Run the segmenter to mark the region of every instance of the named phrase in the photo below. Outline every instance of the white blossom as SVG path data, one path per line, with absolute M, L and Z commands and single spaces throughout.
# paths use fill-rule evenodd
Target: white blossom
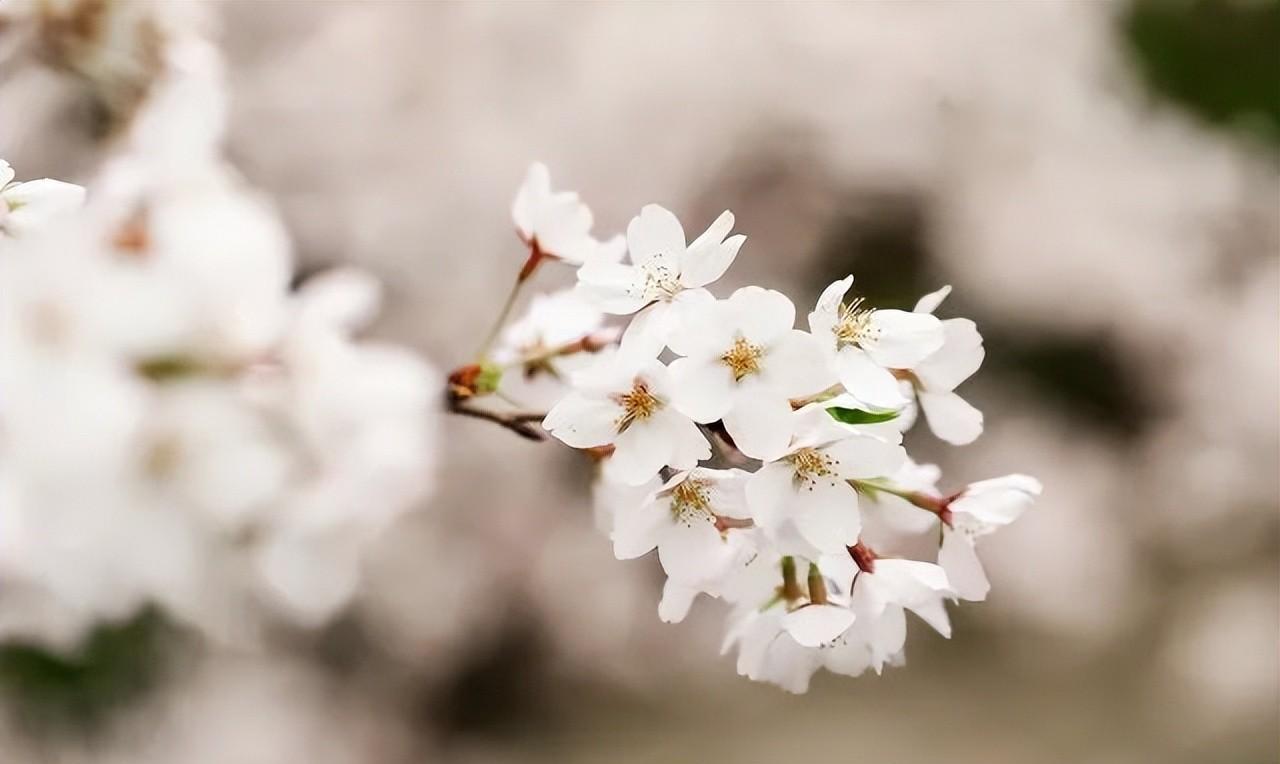
M 670 335 L 691 307 L 711 301 L 711 295 L 703 287 L 717 280 L 732 263 L 745 239 L 742 235 L 726 237 L 733 228 L 734 218 L 730 211 L 723 212 L 703 234 L 687 245 L 684 230 L 675 215 L 660 206 L 649 204 L 628 225 L 626 238 L 631 264 L 596 258 L 578 271 L 578 289 L 608 313 L 622 315 L 636 314 L 623 340 L 640 354 L 655 355 L 665 346 Z
M 672 388 L 667 368 L 657 361 L 621 351 L 601 356 L 593 365 L 573 376 L 573 389 L 548 412 L 542 424 L 552 435 L 575 449 L 612 445 L 614 449 L 605 466 L 607 477 L 632 485 L 640 484 L 654 476 L 665 466 L 684 470 L 711 456 L 710 445 L 695 423 L 672 405 Z
M 677 406 L 700 424 L 722 420 L 735 445 L 746 455 L 762 459 L 775 459 L 787 451 L 794 424 L 791 399 L 819 392 L 835 381 L 817 342 L 810 334 L 793 328 L 795 310 L 790 300 L 779 292 L 752 286 L 737 290 L 727 300 L 708 302 L 695 306 L 670 339 L 671 350 L 684 357 L 671 363 Z
M 739 469 L 725 470 L 698 468 L 692 471 L 676 473 L 640 506 L 616 513 L 612 536 L 617 559 L 633 559 L 657 548 L 659 560 L 670 579 L 694 586 L 719 581 L 732 561 L 734 552 L 725 538 L 731 531 L 720 525 L 723 518 L 742 519 L 748 518 L 743 491 L 747 474 Z
M 896 410 L 906 405 L 907 400 L 903 395 L 892 370 L 908 370 L 942 347 L 944 339 L 940 322 L 931 314 L 864 308 L 860 298 L 846 304 L 844 298 L 852 284 L 853 277 L 849 276 L 826 287 L 808 318 L 811 332 L 819 339 L 831 359 L 840 381 L 847 391 L 868 408 L 880 410 Z
M 590 365 L 594 353 L 615 342 L 618 335 L 617 328 L 604 326 L 605 314 L 570 288 L 549 294 L 536 294 L 524 316 L 506 327 L 493 354 L 494 361 L 504 367 L 499 390 L 507 397 L 529 407 L 549 408 L 565 393 L 570 376 Z
M 26 234 L 46 226 L 82 206 L 85 196 L 85 189 L 77 185 L 49 178 L 20 182 L 15 182 L 15 172 L 7 162 L 0 158 L 0 237 Z
M 946 518 L 942 529 L 943 537 L 937 560 L 946 571 L 956 593 L 962 600 L 983 601 L 991 587 L 976 552 L 975 546 L 978 539 L 1016 520 L 1031 505 L 1042 490 L 1040 482 L 1028 476 L 1016 474 L 970 484 L 957 496 L 946 503 Z
M 601 245 L 590 233 L 594 218 L 589 208 L 581 202 L 576 192 L 552 191 L 549 171 L 545 164 L 536 161 L 529 168 L 512 204 L 512 216 L 521 239 L 536 252 L 577 266 L 591 259 L 600 251 Z M 616 243 L 610 243 L 608 251 L 616 252 Z
M 849 481 L 885 476 L 896 472 L 907 458 L 901 446 L 872 435 L 851 431 L 834 440 L 805 437 L 813 431 L 803 428 L 792 449 L 776 460 L 765 464 L 747 481 L 746 496 L 752 518 L 779 546 L 782 552 L 814 556 L 820 553 L 840 552 L 858 540 L 861 530 L 858 494 Z M 819 430 L 820 437 L 829 434 Z

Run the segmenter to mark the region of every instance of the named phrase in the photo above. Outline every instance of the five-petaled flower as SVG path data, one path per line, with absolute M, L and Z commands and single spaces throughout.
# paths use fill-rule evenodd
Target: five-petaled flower
M 832 434 L 830 429 L 811 429 L 799 413 L 792 418 L 799 431 L 790 451 L 777 460 L 765 464 L 747 480 L 746 497 L 752 518 L 774 541 L 782 552 L 813 556 L 822 553 L 840 552 L 858 540 L 861 528 L 857 493 L 849 481 L 892 475 L 906 460 L 905 450 L 896 443 L 851 429 L 840 434 L 838 439 L 826 440 Z
M 941 322 L 929 313 L 865 308 L 861 297 L 845 304 L 844 299 L 854 279 L 849 276 L 829 285 L 820 297 L 808 318 L 813 335 L 821 339 L 841 382 L 848 392 L 867 407 L 882 410 L 898 410 L 908 403 L 892 370 L 909 370 L 942 347 L 944 338 Z
M 710 444 L 694 423 L 671 404 L 672 390 L 667 368 L 657 361 L 620 351 L 601 357 L 596 363 L 574 375 L 572 390 L 549 411 L 542 424 L 552 435 L 575 449 L 611 445 L 615 447 L 605 466 L 605 476 L 633 486 L 654 477 L 665 465 L 677 469 L 690 469 L 711 456 Z
M 651 204 L 644 207 L 628 226 L 626 238 L 631 264 L 596 257 L 578 271 L 578 289 L 608 313 L 622 315 L 636 313 L 622 342 L 644 355 L 658 355 L 689 308 L 714 300 L 704 287 L 719 278 L 732 263 L 745 239 L 741 234 L 726 238 L 734 226 L 732 212 L 724 211 L 703 234 L 687 245 L 683 228 L 674 214 L 660 206 Z
M 684 357 L 671 362 L 677 406 L 697 422 L 708 423 L 721 420 L 738 449 L 748 456 L 766 460 L 779 457 L 787 451 L 794 425 L 791 399 L 820 392 L 835 380 L 816 340 L 807 333 L 793 328 L 795 309 L 789 298 L 779 292 L 752 286 L 737 290 L 726 300 L 696 305 L 669 340 L 672 351 Z

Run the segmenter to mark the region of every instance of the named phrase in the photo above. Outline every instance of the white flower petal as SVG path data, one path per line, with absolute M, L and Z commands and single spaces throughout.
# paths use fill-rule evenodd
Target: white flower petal
M 861 522 L 856 492 L 846 483 L 816 482 L 806 486 L 801 486 L 794 500 L 794 523 L 801 536 L 822 553 L 837 553 L 856 543 L 861 529 Z
M 836 461 L 835 471 L 841 478 L 858 479 L 892 476 L 906 463 L 907 458 L 905 450 L 898 444 L 888 442 L 873 436 L 856 434 L 820 449 Z
M 956 595 L 962 599 L 970 601 L 984 601 L 990 589 L 990 584 L 977 554 L 973 541 L 967 534 L 943 527 L 943 538 L 938 555 L 938 563 L 945 571 L 949 582 Z
M 871 649 L 863 640 L 847 636 L 844 641 L 838 641 L 835 646 L 824 652 L 824 666 L 829 671 L 851 677 L 858 677 L 871 667 Z
M 655 358 L 665 349 L 667 340 L 674 326 L 674 315 L 671 304 L 664 302 L 657 302 L 636 313 L 622 335 L 620 343 L 620 351 L 631 355 Z
M 870 323 L 875 332 L 875 338 L 865 348 L 869 356 L 878 364 L 887 368 L 910 369 L 943 346 L 944 334 L 941 323 L 937 318 L 929 314 L 908 312 L 899 310 L 875 310 L 871 316 Z
M 730 550 L 711 519 L 694 518 L 670 522 L 658 545 L 661 564 L 669 577 L 691 584 L 698 584 L 710 581 L 726 569 L 730 559 Z
M 651 204 L 643 207 L 640 214 L 631 220 L 627 230 L 628 248 L 632 261 L 638 265 L 658 254 L 663 254 L 676 258 L 683 254 L 686 242 L 684 232 L 678 220 L 674 214 L 659 205 Z M 679 265 L 677 260 L 673 265 Z
M 536 215 L 534 233 L 541 251 L 572 263 L 583 263 L 594 251 L 597 243 L 588 235 L 594 219 L 588 207 L 580 201 L 576 193 L 562 192 L 554 194 L 541 206 Z
M 921 390 L 918 395 L 919 402 L 927 420 L 931 431 L 939 438 L 954 445 L 963 445 L 971 443 L 979 437 L 983 431 L 984 418 L 982 413 L 954 392 L 945 392 L 937 393 Z
M 10 209 L 5 219 L 5 227 L 16 233 L 31 231 L 45 225 L 60 216 L 76 210 L 84 204 L 85 189 L 81 186 L 52 179 L 41 179 L 14 184 L 4 190 L 0 204 L 7 203 Z
M 723 416 L 724 425 L 739 450 L 748 456 L 764 460 L 776 459 L 786 453 L 790 442 L 794 423 L 792 410 L 788 400 L 784 397 L 764 391 L 750 391 L 737 394 L 731 408 Z
M 15 173 L 10 164 L 6 161 L 0 159 L 0 189 L 2 189 L 14 180 Z
M 817 339 L 808 333 L 800 330 L 792 330 L 776 340 L 770 345 L 762 362 L 762 372 L 769 386 L 788 398 L 798 398 L 821 392 L 835 383 L 836 377 L 828 356 Z
M 755 286 L 748 286 L 736 290 L 725 303 L 726 315 L 741 336 L 753 344 L 768 346 L 794 327 L 795 309 L 790 299 L 780 292 Z
M 512 209 L 513 220 L 523 237 L 528 239 L 533 237 L 534 218 L 539 202 L 551 194 L 548 168 L 542 162 L 534 162 L 530 166 L 513 202 Z
M 543 427 L 555 437 L 573 448 L 587 448 L 612 443 L 617 434 L 616 422 L 622 411 L 618 405 L 606 400 L 591 398 L 571 392 L 549 411 L 543 422 Z
M 687 615 L 695 599 L 700 592 L 697 588 L 691 587 L 669 578 L 664 585 L 662 597 L 660 601 L 658 610 L 660 620 L 666 623 L 677 623 L 683 621 Z
M 718 279 L 732 263 L 745 240 L 745 236 L 740 235 L 724 240 L 733 226 L 734 220 L 732 213 L 726 210 L 705 232 L 690 244 L 681 263 L 681 283 L 687 287 L 701 287 Z
M 903 394 L 898 381 L 889 371 L 876 363 L 864 352 L 858 348 L 846 347 L 839 352 L 835 361 L 835 368 L 841 383 L 851 395 L 871 408 L 885 410 L 897 410 L 906 405 L 907 399 Z
M 667 429 L 659 425 L 652 419 L 634 423 L 618 435 L 614 441 L 615 451 L 606 463 L 604 469 L 607 477 L 629 485 L 637 485 L 655 476 L 667 462 L 671 452 L 671 444 L 667 438 Z
M 672 362 L 669 368 L 674 392 L 673 406 L 696 422 L 709 423 L 723 418 L 733 404 L 734 381 L 732 370 L 718 359 L 680 358 Z
M 846 608 L 828 604 L 804 606 L 787 614 L 781 619 L 784 630 L 799 644 L 806 647 L 818 647 L 831 642 L 841 635 L 853 624 L 855 617 L 853 612 Z
M 885 664 L 892 661 L 893 657 L 901 653 L 907 636 L 907 626 L 904 608 L 894 605 L 886 608 L 880 618 L 876 619 L 874 627 L 869 630 L 866 638 L 872 664 L 879 673 Z
M 969 514 L 982 523 L 994 526 L 1002 526 L 1014 521 L 1034 502 L 1034 498 L 1041 493 L 1041 484 L 1035 479 L 1028 476 L 1017 474 L 970 484 L 960 497 L 953 501 L 949 507 L 954 514 Z
M 665 430 L 670 452 L 667 463 L 672 468 L 682 470 L 692 469 L 702 460 L 709 459 L 712 455 L 711 445 L 699 428 L 687 417 L 674 410 L 665 409 L 654 416 L 662 421 L 658 424 Z
M 790 464 L 781 462 L 766 463 L 746 480 L 745 495 L 748 510 L 756 525 L 769 530 L 777 529 L 785 522 L 790 505 L 796 495 L 794 470 Z
M 811 333 L 821 338 L 827 339 L 838 321 L 838 314 L 845 295 L 851 287 L 854 279 L 851 275 L 829 285 L 820 296 L 814 309 L 809 315 L 808 319 Z
M 935 312 L 937 308 L 946 298 L 951 293 L 952 289 L 951 285 L 946 285 L 941 288 L 920 298 L 914 307 L 912 312 L 931 314 Z
M 632 559 L 645 555 L 656 547 L 665 530 L 672 522 L 669 498 L 654 498 L 648 501 L 642 501 L 638 506 L 618 507 L 614 515 L 612 538 L 615 557 L 620 560 Z
M 628 315 L 641 309 L 647 302 L 634 286 L 642 277 L 634 266 L 602 260 L 588 260 L 578 271 L 578 283 L 575 289 L 583 297 L 604 312 L 616 315 Z
M 914 373 L 924 387 L 930 391 L 943 392 L 952 390 L 978 370 L 985 356 L 982 338 L 973 321 L 961 317 L 942 322 L 945 340 L 943 346 L 915 367 Z

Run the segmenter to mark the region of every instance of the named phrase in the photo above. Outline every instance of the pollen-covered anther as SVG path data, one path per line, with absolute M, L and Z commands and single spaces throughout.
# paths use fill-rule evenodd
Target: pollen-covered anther
M 862 308 L 863 298 L 856 298 L 850 303 L 842 305 L 839 311 L 838 319 L 833 329 L 838 347 L 853 346 L 859 346 L 875 337 L 877 330 L 871 324 L 871 320 L 874 310 Z
M 636 380 L 632 389 L 628 392 L 614 396 L 614 401 L 624 410 L 616 422 L 617 431 L 621 433 L 636 422 L 646 420 L 663 407 L 663 402 L 652 393 L 644 382 L 640 380 Z
M 731 348 L 721 356 L 721 361 L 730 368 L 734 376 L 735 381 L 740 381 L 751 374 L 759 372 L 760 368 L 760 361 L 763 355 L 763 348 L 758 345 L 752 344 L 742 337 L 738 337 Z
M 665 301 L 671 299 L 683 289 L 679 281 L 679 274 L 671 268 L 658 262 L 656 258 L 638 266 L 644 279 L 639 285 L 638 296 L 648 301 Z
M 675 520 L 686 525 L 699 521 L 708 522 L 715 522 L 715 517 L 711 509 L 709 487 L 708 481 L 691 478 L 680 483 L 672 490 L 671 501 L 671 511 Z
M 795 479 L 802 483 L 812 483 L 818 480 L 831 479 L 836 475 L 836 462 L 830 457 L 813 448 L 802 448 L 789 457 L 795 471 Z

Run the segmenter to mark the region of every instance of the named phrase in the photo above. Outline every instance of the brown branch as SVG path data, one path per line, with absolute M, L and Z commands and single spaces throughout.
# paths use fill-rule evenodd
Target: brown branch
M 529 440 L 540 441 L 545 440 L 546 434 L 538 424 L 545 418 L 546 413 L 524 412 L 499 412 L 473 407 L 467 404 L 465 399 L 460 400 L 451 396 L 448 410 L 452 413 L 495 423 Z

